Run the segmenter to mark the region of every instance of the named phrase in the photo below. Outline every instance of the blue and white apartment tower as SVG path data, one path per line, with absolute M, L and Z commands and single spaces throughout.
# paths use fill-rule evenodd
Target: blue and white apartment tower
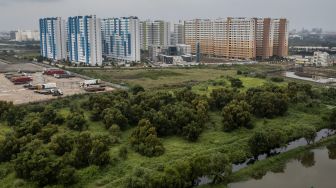
M 68 38 L 68 54 L 70 62 L 81 63 L 91 66 L 102 65 L 102 48 L 101 25 L 101 20 L 94 15 L 88 16 L 81 16 L 69 17 L 67 26 Z
M 67 56 L 66 43 L 66 34 L 65 21 L 63 20 L 59 17 L 52 17 L 50 18 L 42 18 L 39 20 L 40 32 L 40 44 L 41 48 L 40 52 L 41 56 L 49 59 L 58 60 L 65 60 Z
M 103 37 L 102 41 L 103 55 L 109 58 L 115 59 L 119 61 L 132 62 L 140 62 L 140 31 L 139 26 L 140 28 L 139 19 L 136 17 L 122 17 L 120 18 L 107 18 L 102 20 L 102 33 Z

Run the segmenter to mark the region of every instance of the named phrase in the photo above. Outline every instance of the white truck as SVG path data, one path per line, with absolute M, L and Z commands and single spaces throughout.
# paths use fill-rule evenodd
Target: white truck
M 56 83 L 48 83 L 40 85 L 39 84 L 39 89 L 43 89 L 41 90 L 45 89 L 49 89 L 56 88 L 57 87 Z
M 92 80 L 86 80 L 80 83 L 80 87 L 88 87 L 92 85 L 98 85 L 102 82 L 101 81 L 100 79 L 96 79 Z

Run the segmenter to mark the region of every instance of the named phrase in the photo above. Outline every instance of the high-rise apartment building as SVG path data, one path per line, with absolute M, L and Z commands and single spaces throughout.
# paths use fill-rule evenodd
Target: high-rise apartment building
M 69 59 L 71 62 L 82 63 L 93 66 L 102 64 L 102 48 L 101 25 L 101 20 L 94 15 L 84 16 L 68 17 L 68 47 Z
M 273 19 L 269 18 L 254 18 L 255 20 L 255 27 L 256 35 L 255 33 L 256 41 L 256 57 L 259 59 L 267 59 L 273 56 L 274 36 L 274 23 Z
M 201 52 L 203 54 L 210 55 L 214 55 L 214 45 L 213 43 L 214 39 L 213 34 L 214 36 L 213 27 L 213 21 L 208 19 L 194 19 L 196 20 L 185 21 L 184 26 L 185 24 L 185 43 L 189 45 L 191 45 L 192 51 L 194 53 L 196 53 L 197 43 L 199 43 Z
M 283 18 L 279 19 L 274 19 L 274 38 L 273 51 L 273 55 L 281 57 L 285 57 L 288 56 L 288 26 L 289 22 L 287 19 Z
M 153 46 L 151 45 L 160 46 L 165 46 L 170 45 L 170 40 L 171 34 L 170 27 L 170 23 L 162 20 L 152 21 L 148 20 L 146 21 L 141 21 L 140 24 L 140 39 L 141 49 L 144 50 L 148 50 L 148 46 Z
M 201 53 L 204 55 L 234 59 L 255 59 L 257 58 L 266 59 L 274 55 L 281 56 L 287 56 L 288 52 L 288 39 L 287 24 L 285 24 L 282 18 L 277 27 L 277 21 L 269 18 L 230 18 L 212 20 L 204 19 L 198 19 L 189 21 L 185 21 L 184 27 L 185 39 L 185 43 L 192 46 L 192 52 L 196 54 L 196 46 L 199 45 Z M 279 37 L 275 37 L 276 34 Z
M 102 20 L 103 50 L 103 55 L 109 58 L 125 61 L 131 61 L 136 62 L 140 61 L 140 30 L 139 19 L 136 17 L 123 17 L 121 18 L 108 18 Z
M 58 60 L 62 60 L 66 59 L 67 55 L 66 50 L 66 34 L 65 21 L 63 20 L 59 17 L 54 17 L 52 18 L 42 18 L 39 20 L 40 32 L 40 44 L 41 48 L 40 52 L 41 56 L 42 56 L 49 59 Z
M 176 38 L 176 44 L 183 44 L 185 43 L 184 30 L 184 25 L 182 21 L 181 20 L 178 24 L 174 24 L 174 35 Z

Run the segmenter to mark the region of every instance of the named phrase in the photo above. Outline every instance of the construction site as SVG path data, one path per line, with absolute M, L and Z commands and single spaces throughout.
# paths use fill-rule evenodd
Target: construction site
M 91 79 L 87 80 L 79 77 L 67 71 L 60 69 L 48 68 L 48 69 L 35 65 L 31 65 L 28 70 L 15 69 L 19 67 L 12 67 L 6 66 L 6 69 L 1 69 L 0 78 L 0 99 L 4 101 L 11 101 L 15 104 L 23 104 L 44 101 L 51 100 L 60 97 L 69 96 L 77 94 L 82 94 L 90 92 L 104 92 L 113 91 L 113 88 L 105 85 L 98 79 Z M 2 64 L 3 68 L 6 64 Z

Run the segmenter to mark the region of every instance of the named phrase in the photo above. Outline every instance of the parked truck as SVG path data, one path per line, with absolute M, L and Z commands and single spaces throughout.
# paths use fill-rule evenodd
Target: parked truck
M 96 79 L 92 80 L 86 80 L 80 83 L 80 87 L 88 87 L 92 85 L 98 85 L 102 82 L 101 81 L 100 79 Z
M 32 77 L 26 76 L 20 76 L 22 77 L 17 77 L 11 78 L 11 80 L 14 84 L 18 85 L 19 84 L 26 84 L 31 82 L 32 81 L 33 81 Z
M 52 76 L 56 74 L 65 74 L 65 71 L 60 69 L 47 69 L 43 71 L 43 74 L 46 75 L 52 75 Z
M 49 89 L 57 88 L 57 87 L 56 83 L 45 83 L 47 84 L 38 85 L 38 90 L 42 90 Z
M 54 77 L 58 79 L 65 78 L 69 78 L 74 77 L 76 76 L 72 74 L 68 71 L 65 71 L 64 74 L 54 74 Z

